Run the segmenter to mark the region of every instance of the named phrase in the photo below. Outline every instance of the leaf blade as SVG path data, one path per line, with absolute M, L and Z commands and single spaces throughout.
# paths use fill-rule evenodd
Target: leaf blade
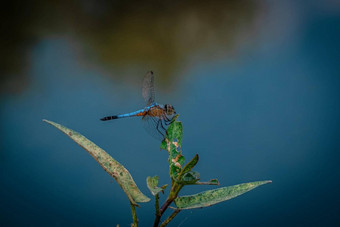
M 138 206 L 137 202 L 147 202 L 151 200 L 141 192 L 134 181 L 131 175 L 128 171 L 124 166 L 114 159 L 106 152 L 84 136 L 79 133 L 60 124 L 44 119 L 43 121 L 55 127 L 64 133 L 68 136 L 75 142 L 87 151 L 101 166 L 106 172 L 114 178 L 123 190 L 128 197 L 132 204 Z
M 167 134 L 161 144 L 161 149 L 167 150 L 169 154 L 169 160 L 168 158 L 169 166 L 169 172 L 171 179 L 177 179 L 178 175 L 181 172 L 182 168 L 183 163 L 184 165 L 185 160 L 184 156 L 182 154 L 181 150 L 181 146 L 183 135 L 183 127 L 181 122 L 177 120 L 178 114 L 173 121 L 172 121 L 167 130 Z
M 199 181 L 194 184 L 199 185 L 219 185 L 219 181 L 216 179 L 212 179 L 207 182 L 201 182 Z
M 155 196 L 160 192 L 164 191 L 164 189 L 168 186 L 166 185 L 161 186 L 163 187 L 158 187 L 159 177 L 157 176 L 152 177 L 148 176 L 146 182 L 147 180 L 147 186 L 152 194 L 154 196 Z
M 220 188 L 212 190 L 205 191 L 194 195 L 182 196 L 175 199 L 176 206 L 180 209 L 188 209 L 201 208 L 213 205 L 230 199 L 234 198 L 247 192 L 259 186 L 264 184 L 271 183 L 271 181 L 256 181 L 258 182 L 253 182 L 240 184 L 232 186 Z
M 199 158 L 198 154 L 196 154 L 192 159 L 192 160 L 187 163 L 183 168 L 179 174 L 178 178 L 179 178 L 180 181 L 181 179 L 184 175 L 185 174 L 191 171 L 198 162 Z

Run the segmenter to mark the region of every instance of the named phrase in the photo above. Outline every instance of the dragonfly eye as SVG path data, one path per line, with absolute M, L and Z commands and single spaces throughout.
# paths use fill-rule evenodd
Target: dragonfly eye
M 167 114 L 171 114 L 170 115 L 175 113 L 175 111 L 172 105 L 168 104 L 167 104 L 164 106 L 167 113 Z

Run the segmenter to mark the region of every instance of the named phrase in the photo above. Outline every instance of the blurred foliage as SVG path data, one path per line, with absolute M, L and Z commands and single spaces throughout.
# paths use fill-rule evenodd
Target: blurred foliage
M 30 62 L 30 51 L 35 44 L 46 37 L 59 36 L 75 41 L 85 55 L 86 61 L 94 65 L 98 64 L 105 67 L 110 71 L 120 71 L 121 76 L 126 74 L 129 68 L 131 75 L 140 75 L 136 73 L 131 73 L 131 68 L 138 70 L 140 68 L 143 72 L 151 68 L 162 75 L 161 80 L 165 83 L 169 82 L 172 75 L 181 68 L 186 66 L 191 56 L 201 51 L 210 59 L 230 53 L 240 33 L 249 30 L 254 21 L 258 7 L 253 0 L 205 1 L 109 1 L 105 0 L 69 1 L 48 1 L 35 0 L 31 1 L 10 1 L 5 5 L 1 7 L 1 27 L 3 34 L 0 39 L 0 45 L 2 50 L 0 71 L 1 91 L 14 92 L 19 91 L 27 85 Z

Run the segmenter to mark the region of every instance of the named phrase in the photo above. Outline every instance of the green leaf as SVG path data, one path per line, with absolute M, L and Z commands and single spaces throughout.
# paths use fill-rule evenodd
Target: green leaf
M 258 182 L 245 183 L 237 185 L 211 190 L 206 191 L 193 195 L 177 197 L 175 201 L 176 206 L 180 209 L 189 209 L 206 207 L 234 198 L 255 188 L 259 186 L 264 184 L 271 183 L 271 181 L 256 181 Z
M 190 184 L 194 184 L 200 179 L 200 175 L 199 173 L 194 171 L 190 171 L 190 172 L 185 173 L 182 177 L 178 182 L 180 184 L 186 185 Z
M 207 182 L 201 182 L 199 181 L 194 184 L 199 185 L 219 185 L 219 181 L 216 179 L 212 179 Z
M 179 147 L 181 146 L 183 137 L 183 129 L 182 124 L 181 122 L 176 120 L 171 123 L 167 130 L 167 136 L 166 136 L 171 142 L 175 141 L 177 142 Z
M 179 175 L 179 179 L 181 179 L 185 173 L 186 173 L 192 170 L 193 168 L 197 163 L 199 159 L 199 158 L 198 154 L 196 154 L 191 161 L 190 161 L 184 166 Z
M 79 145 L 83 148 L 100 164 L 102 168 L 114 178 L 126 194 L 132 204 L 138 206 L 137 202 L 147 202 L 151 200 L 141 192 L 135 183 L 132 177 L 126 168 L 114 159 L 107 153 L 95 144 L 82 135 L 66 127 L 51 121 L 42 120 L 52 125 L 67 135 Z
M 219 185 L 219 181 L 216 179 L 211 179 L 209 182 L 209 183 Z
M 159 178 L 158 176 L 150 177 L 148 175 L 147 180 L 147 185 L 149 189 L 153 195 L 154 196 L 158 194 L 159 192 L 163 192 L 164 190 L 167 186 L 168 185 L 164 185 L 160 187 L 158 187 Z
M 169 172 L 172 180 L 173 179 L 177 179 L 178 174 L 180 173 L 182 169 L 182 165 L 184 164 L 185 160 L 184 156 L 181 153 L 181 146 L 183 135 L 183 129 L 182 124 L 180 121 L 174 120 L 169 126 L 167 130 L 167 134 L 166 138 L 162 141 L 161 145 L 161 149 L 164 149 L 168 151 L 169 155 L 169 160 L 168 158 L 169 166 Z M 176 119 L 178 116 L 177 114 Z

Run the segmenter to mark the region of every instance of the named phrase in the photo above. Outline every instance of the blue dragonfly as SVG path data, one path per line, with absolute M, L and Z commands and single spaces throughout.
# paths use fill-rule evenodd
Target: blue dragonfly
M 129 113 L 110 116 L 104 117 L 99 120 L 106 121 L 116 119 L 131 117 L 137 117 L 137 116 L 141 117 L 147 132 L 155 138 L 161 140 L 165 138 L 167 128 L 172 121 L 176 115 L 175 109 L 172 105 L 168 104 L 163 105 L 155 102 L 154 81 L 154 75 L 152 71 L 148 71 L 145 76 L 143 83 L 142 94 L 144 98 L 147 103 L 145 108 Z

